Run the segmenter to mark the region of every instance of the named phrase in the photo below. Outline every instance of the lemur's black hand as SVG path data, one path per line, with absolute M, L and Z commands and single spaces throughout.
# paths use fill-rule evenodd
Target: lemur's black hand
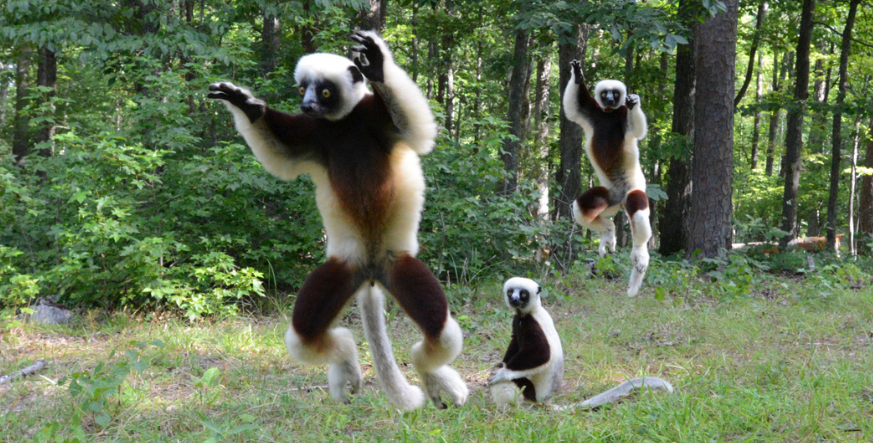
M 636 94 L 631 94 L 627 96 L 625 103 L 629 110 L 631 110 L 639 103 L 640 99 L 640 97 Z
M 256 98 L 248 91 L 229 82 L 218 82 L 208 85 L 209 92 L 206 98 L 226 101 L 244 112 L 251 122 L 253 123 L 264 115 L 266 111 L 266 103 L 262 100 Z
M 577 84 L 582 84 L 584 81 L 584 75 L 582 71 L 582 65 L 580 61 L 576 60 L 572 60 L 570 63 L 571 68 L 574 75 L 576 85 Z
M 369 81 L 382 83 L 384 80 L 384 69 L 383 71 L 385 57 L 380 46 L 370 34 L 360 31 L 356 31 L 350 38 L 361 45 L 352 46 L 352 51 L 356 53 L 353 57 L 354 62 L 361 72 Z

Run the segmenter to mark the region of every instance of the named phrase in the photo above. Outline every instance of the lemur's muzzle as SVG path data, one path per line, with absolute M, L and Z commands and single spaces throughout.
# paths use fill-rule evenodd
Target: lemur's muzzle
M 301 106 L 301 111 L 307 116 L 315 118 L 323 117 L 325 113 L 324 107 L 319 102 L 313 89 L 309 88 L 305 93 Z

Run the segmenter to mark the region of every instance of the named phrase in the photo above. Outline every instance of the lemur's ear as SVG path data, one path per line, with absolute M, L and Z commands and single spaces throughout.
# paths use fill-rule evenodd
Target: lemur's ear
M 537 292 L 535 292 L 539 295 L 540 294 L 542 290 L 541 286 L 538 285 L 537 290 Z
M 363 75 L 357 66 L 353 65 L 349 66 L 348 70 L 350 71 L 352 78 L 352 82 L 354 83 L 361 82 L 365 79 Z

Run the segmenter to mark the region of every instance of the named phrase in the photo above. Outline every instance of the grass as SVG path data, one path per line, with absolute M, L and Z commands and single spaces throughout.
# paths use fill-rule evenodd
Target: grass
M 562 391 L 555 401 L 564 404 L 581 401 L 630 377 L 649 375 L 664 377 L 676 386 L 675 395 L 643 394 L 595 411 L 554 411 L 538 407 L 496 412 L 484 387 L 491 367 L 501 358 L 509 339 L 510 313 L 500 302 L 501 281 L 484 282 L 476 287 L 450 287 L 453 307 L 466 335 L 464 352 L 453 365 L 466 379 L 472 395 L 465 407 L 438 410 L 431 406 L 409 413 L 399 413 L 379 391 L 365 343 L 360 348 L 366 383 L 364 394 L 354 397 L 351 405 L 336 404 L 322 388 L 326 383 L 325 367 L 302 367 L 287 357 L 282 340 L 291 304 L 279 301 L 269 315 L 241 316 L 198 323 L 152 314 L 90 312 L 68 327 L 9 325 L 0 331 L 0 375 L 12 372 L 42 358 L 50 363 L 40 375 L 0 386 L 0 441 L 304 441 L 635 441 L 872 441 L 873 435 L 873 292 L 869 286 L 843 287 L 769 275 L 760 277 L 750 295 L 725 297 L 716 284 L 693 280 L 656 298 L 657 269 L 638 298 L 626 298 L 623 280 L 550 278 L 542 282 L 550 294 L 543 302 L 553 316 L 564 343 L 566 370 Z M 398 360 L 414 383 L 417 379 L 409 364 L 409 347 L 419 338 L 415 329 L 395 305 L 389 304 L 388 321 Z M 70 389 L 70 377 L 81 376 L 91 372 L 98 381 L 110 387 L 85 396 Z M 362 340 L 360 321 L 354 309 L 341 321 Z

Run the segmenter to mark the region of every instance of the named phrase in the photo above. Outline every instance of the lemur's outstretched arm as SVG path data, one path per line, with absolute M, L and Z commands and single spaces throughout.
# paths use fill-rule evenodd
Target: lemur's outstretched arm
M 581 62 L 577 60 L 570 61 L 571 71 L 571 78 L 568 84 L 568 93 L 570 90 L 570 85 L 574 85 L 574 90 L 572 96 L 576 98 L 576 102 L 580 111 L 593 110 L 597 109 L 597 102 L 591 95 L 585 80 Z
M 631 94 L 627 96 L 625 103 L 628 109 L 628 130 L 638 139 L 643 139 L 647 133 L 647 122 L 646 117 L 641 108 L 639 95 L 635 94 Z
M 255 98 L 249 90 L 237 86 L 229 82 L 217 82 L 209 85 L 207 98 L 221 100 L 233 114 L 236 126 L 258 159 L 270 173 L 286 180 L 292 179 L 302 172 L 298 168 L 300 160 L 315 160 L 317 156 L 315 137 L 318 121 L 299 114 L 293 115 L 270 109 L 263 100 Z
M 437 126 L 425 96 L 405 71 L 395 63 L 392 55 L 386 44 L 374 31 L 357 31 L 350 37 L 361 45 L 352 48 L 355 53 L 353 60 L 362 73 L 370 82 L 374 90 L 383 100 L 404 141 L 418 154 L 427 154 L 432 150 L 437 131 Z

